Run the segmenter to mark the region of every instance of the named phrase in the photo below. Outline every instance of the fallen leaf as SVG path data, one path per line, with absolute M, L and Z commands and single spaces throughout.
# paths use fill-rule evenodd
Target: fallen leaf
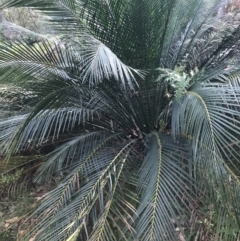
M 14 218 L 6 220 L 5 221 L 6 223 L 10 223 L 11 224 L 16 222 L 19 221 L 19 217 L 14 217 Z
M 181 232 L 180 234 L 179 232 L 179 239 L 182 241 L 186 241 L 186 240 Z
M 5 228 L 8 228 L 10 225 L 10 223 L 5 223 Z
M 20 236 L 22 236 L 26 234 L 27 232 L 27 230 L 21 230 L 18 232 Z

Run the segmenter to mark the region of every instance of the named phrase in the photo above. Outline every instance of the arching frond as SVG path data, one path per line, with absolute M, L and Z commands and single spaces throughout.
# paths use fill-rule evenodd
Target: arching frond
M 91 132 L 89 133 L 80 135 L 74 138 L 57 148 L 47 156 L 48 160 L 39 168 L 36 174 L 34 181 L 38 183 L 47 183 L 52 177 L 55 174 L 66 171 L 69 171 L 69 168 L 72 169 L 77 165 L 78 165 L 78 161 L 83 159 L 87 157 L 99 142 L 100 144 L 106 137 L 106 133 L 102 132 Z
M 15 140 L 14 145 L 6 145 L 5 150 L 12 148 L 12 152 L 15 153 L 27 148 L 33 148 L 40 145 L 44 142 L 57 140 L 60 134 L 72 131 L 78 125 L 84 126 L 86 122 L 92 122 L 94 118 L 99 119 L 102 111 L 105 109 L 106 105 L 104 97 L 100 94 L 93 90 L 92 91 L 86 90 L 83 94 L 84 90 L 71 85 L 51 93 L 51 94 L 38 103 L 38 104 L 26 117 L 18 127 L 18 131 L 14 132 L 15 129 L 9 128 L 16 123 L 11 120 L 11 118 L 4 121 L 3 124 L 5 123 L 9 125 L 8 135 Z M 4 128 L 3 131 L 7 131 Z
M 83 237 L 88 238 L 91 232 L 88 227 L 88 223 L 92 222 L 97 224 L 97 220 L 101 220 L 107 211 L 105 207 L 108 203 L 108 199 L 111 198 L 111 192 L 115 192 L 117 181 L 122 170 L 126 159 L 129 154 L 130 148 L 134 141 L 129 142 L 114 151 L 111 148 L 112 144 L 111 143 L 115 135 L 114 134 L 97 145 L 95 147 L 85 158 L 79 161 L 77 166 L 69 173 L 60 186 L 48 194 L 48 199 L 33 213 L 32 217 L 37 217 L 40 222 L 37 226 L 35 226 L 29 236 L 36 234 L 35 240 L 49 239 L 53 240 L 66 239 L 72 235 L 76 230 L 81 229 Z M 44 231 L 41 229 L 48 223 L 49 229 Z M 64 218 L 67 212 L 68 219 Z
M 22 41 L 13 43 L 1 42 L 0 61 L 0 70 L 4 73 L 1 77 L 1 82 L 5 82 L 11 79 L 12 83 L 19 85 L 21 82 L 21 87 L 23 87 L 30 81 L 29 76 L 30 76 L 35 80 L 47 81 L 50 76 L 54 75 L 64 79 L 69 80 L 70 71 L 66 70 L 73 68 L 74 64 L 73 56 L 68 52 L 64 48 L 61 44 L 54 41 L 48 41 L 42 39 L 42 41 L 33 45 L 28 45 Z M 25 77 L 28 77 L 29 81 L 26 81 Z M 18 75 L 15 74 L 18 72 Z
M 17 132 L 21 127 L 28 116 L 26 113 L 25 115 L 15 116 L 11 118 L 3 119 L 0 122 L 0 153 L 2 154 L 7 152 L 9 146 L 13 140 Z
M 95 41 L 95 42 L 88 51 L 81 56 L 79 56 L 83 58 L 83 66 L 84 70 L 82 76 L 84 82 L 88 82 L 91 86 L 101 82 L 105 79 L 109 79 L 113 78 L 121 82 L 125 87 L 125 80 L 129 86 L 133 89 L 134 88 L 133 83 L 136 84 L 135 78 L 133 74 L 134 72 L 142 76 L 140 72 L 133 69 L 129 67 L 122 63 L 112 51 L 106 46 L 103 43 Z
M 183 99 L 181 104 L 174 108 L 174 116 L 172 124 L 175 135 L 183 134 L 190 137 L 193 142 L 194 155 L 197 155 L 198 145 L 213 151 L 213 155 L 219 156 L 223 156 L 230 161 L 235 157 L 235 160 L 238 161 L 238 155 L 235 150 L 239 148 L 239 145 L 237 136 L 239 133 L 239 113 L 238 109 L 240 93 L 239 87 L 234 87 L 227 83 L 217 84 L 212 83 L 197 85 L 188 91 Z M 232 153 L 231 159 L 228 153 Z M 230 145 L 226 143 L 233 143 Z
M 184 235 L 184 231 L 183 227 L 188 223 L 184 215 L 184 208 L 188 209 L 187 203 L 194 199 L 194 195 L 192 189 L 195 185 L 190 173 L 188 173 L 188 154 L 184 149 L 170 141 L 169 142 L 169 137 L 159 135 L 158 133 L 153 133 L 149 138 L 149 147 L 139 174 L 138 191 L 141 196 L 140 204 L 136 212 L 135 222 L 137 239 L 142 240 L 179 240 L 179 235 L 175 230 L 176 226 L 178 227 L 182 235 Z M 188 200 L 186 204 L 184 199 Z
M 236 165 L 239 165 L 239 145 L 238 136 L 240 131 L 239 126 L 239 112 L 238 108 L 239 104 L 240 91 L 239 87 L 234 87 L 227 83 L 218 84 L 210 83 L 208 84 L 203 84 L 192 87 L 186 94 L 180 104 L 175 104 L 173 110 L 172 129 L 176 135 L 182 135 L 187 137 L 190 141 L 194 157 L 195 164 L 195 168 L 198 172 L 195 174 L 197 179 L 202 180 L 204 187 L 209 186 L 216 189 L 218 193 L 211 192 L 213 202 L 221 197 L 221 202 L 215 206 L 222 206 L 224 210 L 235 220 L 235 225 L 239 222 L 239 204 L 232 207 L 230 203 L 235 203 L 235 198 L 239 198 L 239 178 L 231 169 L 233 168 L 237 171 Z M 231 177 L 232 182 L 230 184 L 228 178 Z M 202 174 L 198 177 L 199 170 Z M 231 202 L 228 197 L 232 196 Z M 204 174 L 204 179 L 201 178 Z M 225 224 L 219 224 L 220 226 Z

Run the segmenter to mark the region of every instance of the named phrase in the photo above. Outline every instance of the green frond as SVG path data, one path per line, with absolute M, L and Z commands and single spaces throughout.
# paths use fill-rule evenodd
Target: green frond
M 179 240 L 179 236 L 175 230 L 175 223 L 181 231 L 180 231 L 184 236 L 183 226 L 188 224 L 186 217 L 184 219 L 184 208 L 188 209 L 187 204 L 184 200 L 194 200 L 194 196 L 192 189 L 195 185 L 190 173 L 187 172 L 188 160 L 188 154 L 183 148 L 173 143 L 170 137 L 162 136 L 155 132 L 150 136 L 148 145 L 149 147 L 139 174 L 138 191 L 141 196 L 139 207 L 137 208 L 134 226 L 135 226 L 136 238 L 140 240 Z
M 238 223 L 239 209 L 238 205 L 231 207 L 239 197 L 239 178 L 230 169 L 234 167 L 237 172 L 239 164 L 239 143 L 238 138 L 240 130 L 238 121 L 239 117 L 238 105 L 239 99 L 239 87 L 234 87 L 227 83 L 219 84 L 210 83 L 208 84 L 203 84 L 192 87 L 186 94 L 182 101 L 181 105 L 175 105 L 173 112 L 174 117 L 172 120 L 173 129 L 175 136 L 182 135 L 187 137 L 190 141 L 194 158 L 196 174 L 196 179 L 202 180 L 204 186 L 210 186 L 214 189 L 209 192 L 212 197 L 213 203 L 221 197 L 221 204 L 216 205 L 222 205 L 228 215 L 232 215 L 233 220 Z M 205 177 L 205 179 L 197 175 L 200 171 Z M 233 179 L 231 185 L 228 180 L 229 176 Z M 231 201 L 229 196 L 234 196 Z M 214 188 L 218 191 L 216 194 Z
M 49 182 L 53 175 L 59 175 L 59 173 L 64 172 L 69 171 L 69 168 L 72 169 L 77 165 L 78 165 L 78 161 L 83 159 L 91 153 L 97 144 L 102 142 L 105 138 L 106 133 L 102 132 L 91 132 L 89 133 L 80 135 L 68 141 L 54 150 L 54 151 L 47 155 L 47 161 L 40 167 L 36 173 L 35 182 L 40 183 L 44 182 L 45 183 Z
M 198 146 L 211 150 L 213 156 L 213 160 L 223 155 L 229 161 L 233 160 L 232 157 L 238 162 L 238 155 L 235 148 L 239 148 L 238 142 L 239 128 L 238 123 L 239 114 L 238 110 L 239 96 L 239 88 L 226 83 L 218 84 L 211 83 L 207 84 L 196 85 L 189 90 L 184 97 L 181 104 L 176 107 L 173 114 L 174 118 L 172 123 L 175 136 L 181 134 L 188 136 L 192 139 L 194 155 L 197 155 Z M 228 143 L 234 143 L 235 146 L 227 144 Z M 230 159 L 229 153 L 232 153 Z
M 49 239 L 53 240 L 66 239 L 80 227 L 85 226 L 89 216 L 95 224 L 96 220 L 96 217 L 90 215 L 91 211 L 98 204 L 100 209 L 96 214 L 101 216 L 101 212 L 105 212 L 105 206 L 108 202 L 105 193 L 113 192 L 115 184 L 118 181 L 117 174 L 123 167 L 124 161 L 131 145 L 134 141 L 129 142 L 118 150 L 115 154 L 111 148 L 111 139 L 115 136 L 112 136 L 94 148 L 94 150 L 75 167 L 74 170 L 69 173 L 62 183 L 54 190 L 49 193 L 47 199 L 32 215 L 32 217 L 37 217 L 40 222 L 33 229 L 29 237 L 36 232 L 37 234 L 36 240 Z M 42 232 L 42 228 L 46 226 L 47 223 L 50 228 L 46 231 Z M 90 231 L 83 230 L 84 235 L 88 236 Z M 68 219 L 63 218 L 66 214 L 67 211 Z
M 110 184 L 110 188 L 111 192 L 107 194 L 108 198 L 107 198 L 105 207 L 104 211 L 96 222 L 93 228 L 93 230 L 89 239 L 89 241 L 113 240 L 117 240 L 110 226 L 110 224 L 114 222 L 113 216 L 109 215 L 111 211 L 112 204 L 115 197 L 115 195 L 116 189 L 119 183 L 119 178 L 122 172 L 127 157 L 129 153 L 126 153 L 126 157 L 122 159 L 121 164 L 117 173 L 114 173 L 114 180 L 111 180 L 111 176 L 110 178 L 111 182 Z
M 87 89 L 77 87 L 69 85 L 67 87 L 63 87 L 50 94 L 36 105 L 32 112 L 23 116 L 26 118 L 21 120 L 21 125 L 18 125 L 18 131 L 14 132 L 15 129 L 10 126 L 15 125 L 15 121 L 17 117 L 11 118 L 2 122 L 3 128 L 3 138 L 6 131 L 8 131 L 8 136 L 15 140 L 15 145 L 6 146 L 6 148 L 12 148 L 13 154 L 27 148 L 33 148 L 39 146 L 44 142 L 57 140 L 60 134 L 72 131 L 75 127 L 80 125 L 84 126 L 85 122 L 91 122 L 95 116 L 95 118 L 99 119 L 101 113 L 106 105 L 104 98 L 95 91 L 90 91 Z M 8 129 L 6 129 L 6 125 L 10 125 Z M 39 128 L 37 131 L 36 127 Z
M 28 45 L 23 41 L 12 43 L 5 42 L 1 41 L 0 62 L 0 70 L 5 73 L 1 77 L 0 81 L 4 83 L 10 79 L 16 85 L 21 84 L 20 87 L 25 87 L 31 80 L 35 80 L 39 81 L 41 79 L 42 82 L 46 81 L 50 76 L 56 76 L 64 79 L 69 80 L 70 70 L 66 70 L 73 68 L 74 64 L 73 56 L 71 56 L 71 53 L 66 51 L 63 45 L 56 41 L 50 41 L 42 39 L 42 41 L 34 44 L 35 45 Z M 15 75 L 17 71 L 20 75 Z M 27 82 L 25 78 L 30 79 Z M 29 78 L 31 75 L 32 79 Z
M 135 84 L 137 84 L 133 73 L 137 73 L 140 77 L 144 77 L 143 76 L 140 71 L 135 70 L 132 68 L 122 63 L 117 57 L 109 48 L 99 41 L 95 40 L 92 45 L 86 53 L 80 54 L 80 58 L 84 58 L 83 67 L 84 70 L 82 74 L 83 83 L 87 82 L 91 85 L 95 85 L 101 82 L 105 79 L 111 79 L 112 77 L 116 80 L 121 82 L 125 87 L 125 81 L 133 89 Z
M 3 155 L 8 149 L 8 148 L 13 140 L 18 131 L 26 120 L 28 116 L 26 113 L 25 115 L 15 116 L 11 118 L 3 119 L 0 122 L 0 153 Z

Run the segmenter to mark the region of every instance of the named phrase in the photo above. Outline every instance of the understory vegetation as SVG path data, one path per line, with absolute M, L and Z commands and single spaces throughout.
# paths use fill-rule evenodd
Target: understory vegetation
M 184 241 L 240 241 L 240 68 L 240 25 L 237 1 L 213 0 L 20 0 L 1 1 L 0 7 L 6 17 L 1 18 L 0 71 L 0 239 L 32 241 Z M 16 14 L 27 13 L 30 20 L 37 16 L 36 24 L 23 21 L 20 17 L 11 17 L 11 11 Z

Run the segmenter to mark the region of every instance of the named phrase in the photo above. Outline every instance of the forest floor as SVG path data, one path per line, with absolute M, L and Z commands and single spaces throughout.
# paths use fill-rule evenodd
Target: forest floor
M 8 198 L 8 197 L 1 199 L 0 206 L 0 240 L 9 241 L 14 241 L 18 240 L 17 236 L 25 233 L 25 230 L 21 230 L 21 224 L 26 216 L 26 214 L 36 207 L 36 201 L 33 194 L 29 193 L 24 193 L 24 194 L 20 196 L 17 198 Z
M 29 222 L 33 221 L 26 218 L 31 214 L 31 212 L 35 210 L 38 205 L 40 204 L 40 200 L 42 200 L 48 192 L 45 187 L 39 187 L 37 188 L 33 188 L 30 190 L 24 192 L 16 197 L 6 197 L 0 199 L 0 241 L 17 241 L 28 232 L 27 227 Z

